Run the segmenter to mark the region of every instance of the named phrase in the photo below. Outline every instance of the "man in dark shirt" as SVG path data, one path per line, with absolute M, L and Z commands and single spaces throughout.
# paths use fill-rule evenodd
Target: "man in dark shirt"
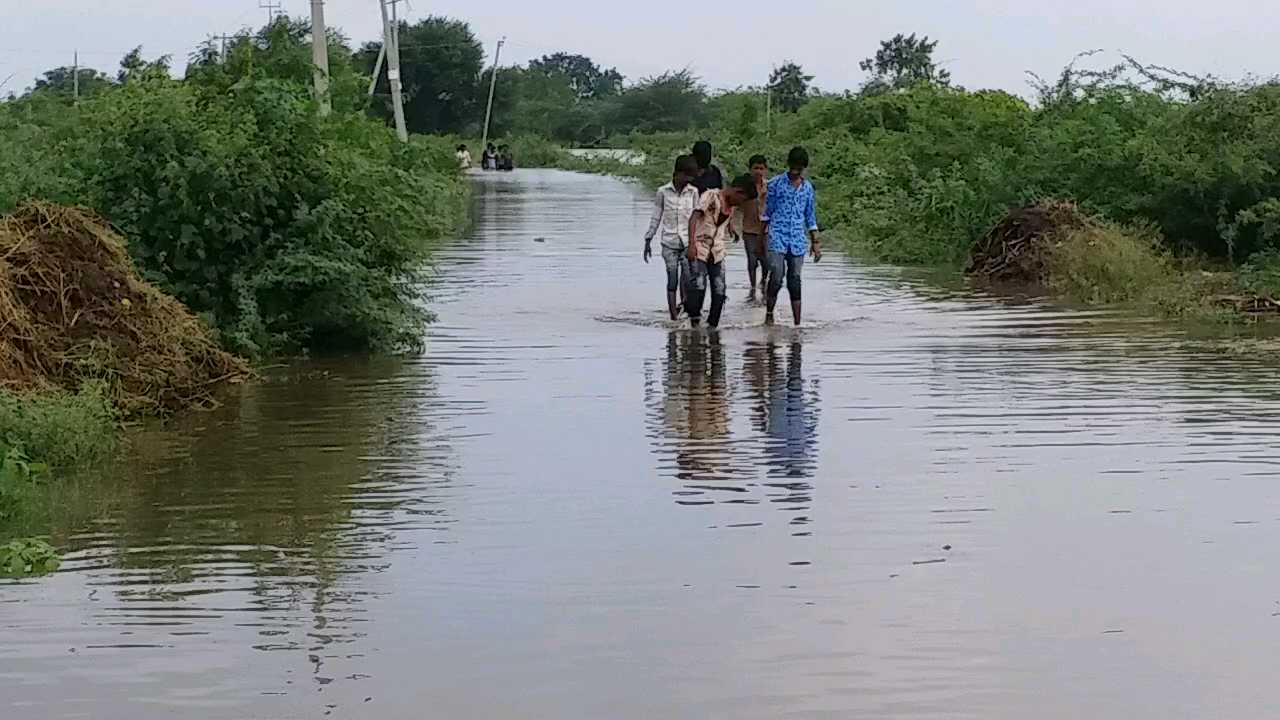
M 721 170 L 712 163 L 713 153 L 712 145 L 706 141 L 698 141 L 693 145 L 691 153 L 697 162 L 700 174 L 694 179 L 692 184 L 702 193 L 712 189 L 720 189 L 724 186 Z

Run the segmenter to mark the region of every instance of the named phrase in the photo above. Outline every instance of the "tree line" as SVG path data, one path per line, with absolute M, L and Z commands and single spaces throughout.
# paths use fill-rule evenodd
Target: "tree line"
M 679 69 L 630 81 L 615 68 L 604 67 L 590 57 L 570 52 L 555 52 L 521 65 L 498 68 L 491 134 L 533 136 L 565 144 L 591 146 L 634 133 L 679 132 L 705 127 L 718 120 L 740 125 L 763 123 L 767 112 L 794 113 L 819 94 L 805 69 L 790 60 L 776 67 L 762 85 L 712 93 L 693 72 Z M 400 25 L 401 70 L 407 126 L 413 134 L 479 136 L 494 68 L 486 63 L 484 48 L 466 21 L 431 15 L 419 21 Z M 271 64 L 303 82 L 310 70 L 307 56 L 278 56 L 262 38 L 275 34 L 301 45 L 309 36 L 308 22 L 281 16 L 272 26 L 226 39 L 209 40 L 189 57 L 187 77 L 207 77 L 226 65 L 241 73 L 251 64 Z M 367 96 L 369 79 L 375 71 L 382 43 L 377 41 L 355 47 L 338 32 L 330 32 L 330 49 L 334 99 L 341 108 L 360 109 L 389 122 L 391 117 L 390 89 L 385 72 L 380 72 L 371 98 Z M 951 79 L 931 58 L 937 42 L 914 35 L 896 35 L 860 64 L 870 77 L 857 92 L 864 94 L 884 92 L 923 81 L 945 84 Z M 106 88 L 149 74 L 167 74 L 172 63 L 168 56 L 145 61 L 140 47 L 127 54 L 114 75 L 89 68 L 78 69 L 80 97 L 89 99 Z M 30 92 L 67 98 L 73 93 L 75 70 L 69 66 L 48 70 Z

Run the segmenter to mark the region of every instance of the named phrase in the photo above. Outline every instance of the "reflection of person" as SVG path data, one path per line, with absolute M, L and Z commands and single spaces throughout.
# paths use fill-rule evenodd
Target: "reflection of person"
M 794 322 L 798 326 L 801 321 L 801 276 L 804 260 L 811 248 L 815 263 L 822 259 L 816 212 L 816 198 L 813 186 L 805 176 L 809 163 L 809 155 L 803 147 L 792 148 L 788 158 L 788 172 L 769 181 L 763 219 L 767 226 L 769 239 L 768 250 L 770 280 L 768 284 L 766 323 L 772 323 L 777 298 L 785 279 L 791 303 Z
M 680 303 L 684 303 L 689 273 L 687 249 L 691 216 L 700 201 L 697 189 L 691 185 L 692 176 L 698 171 L 692 156 L 682 155 L 676 159 L 672 182 L 665 185 L 657 191 L 651 222 L 646 233 L 643 255 L 646 264 L 652 255 L 651 243 L 655 235 L 660 235 L 659 241 L 667 275 L 667 299 L 669 314 L 673 321 L 678 318 L 680 306 L 677 301 L 677 291 Z
M 724 259 L 727 251 L 726 240 L 729 234 L 734 209 L 743 203 L 756 197 L 756 185 L 748 175 L 741 175 L 728 187 L 703 193 L 699 205 L 690 219 L 688 256 L 690 265 L 690 278 L 686 308 L 692 326 L 700 324 L 703 301 L 709 286 L 712 294 L 708 323 L 713 328 L 718 326 L 726 295 L 726 282 L 724 268 Z
M 729 460 L 732 456 L 729 445 L 730 423 L 724 350 L 717 337 L 683 333 L 673 333 L 668 336 L 663 382 L 664 397 L 660 406 L 662 423 L 669 438 L 674 441 L 678 474 L 681 479 L 724 480 L 730 473 Z
M 803 375 L 801 343 L 793 342 L 789 347 L 784 367 L 774 344 L 750 344 L 745 352 L 744 377 L 755 403 L 755 426 L 763 434 L 767 463 L 773 474 L 789 477 L 810 478 L 815 470 L 818 422 L 818 396 L 816 380 L 806 384 Z

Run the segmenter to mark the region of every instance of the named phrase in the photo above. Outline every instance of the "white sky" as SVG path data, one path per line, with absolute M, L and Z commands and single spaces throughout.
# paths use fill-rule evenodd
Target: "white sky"
M 1051 77 L 1078 52 L 1096 48 L 1126 52 L 1142 60 L 1196 73 L 1232 78 L 1280 73 L 1280 55 L 1274 50 L 1274 35 L 1280 25 L 1280 3 L 1273 0 L 1075 0 L 1051 3 L 1040 0 L 917 0 L 905 2 L 856 0 L 737 0 L 742 12 L 723 16 L 733 2 L 562 0 L 411 0 L 407 14 L 411 20 L 431 12 L 467 20 L 488 51 L 501 34 L 510 38 L 502 59 L 504 66 L 559 50 L 583 53 L 633 79 L 674 68 L 691 67 L 712 89 L 763 83 L 772 65 L 791 58 L 801 63 L 824 91 L 856 87 L 864 79 L 857 62 L 875 51 L 878 41 L 899 32 L 917 32 L 941 41 L 936 55 L 966 88 L 996 87 L 1026 94 L 1025 69 Z M 2 93 L 28 87 L 44 69 L 70 63 L 77 47 L 83 64 L 113 72 L 120 56 L 135 45 L 143 45 L 146 56 L 172 54 L 178 67 L 205 37 L 263 23 L 267 15 L 256 0 L 0 0 L 0 82 L 12 74 Z M 379 36 L 377 0 L 326 0 L 328 22 L 343 29 L 357 43 Z M 281 0 L 287 13 L 307 15 L 309 0 Z

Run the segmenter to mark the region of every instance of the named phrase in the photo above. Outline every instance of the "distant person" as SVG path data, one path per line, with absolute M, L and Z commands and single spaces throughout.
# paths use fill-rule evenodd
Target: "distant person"
M 691 218 L 700 201 L 699 191 L 690 183 L 699 170 L 695 160 L 690 155 L 681 155 L 676 159 L 671 182 L 663 186 L 657 191 L 651 221 L 644 239 L 643 260 L 648 263 L 652 255 L 652 239 L 658 235 L 667 275 L 666 295 L 670 318 L 674 321 L 679 317 L 681 304 L 685 302 L 689 277 L 689 265 L 687 252 Z
M 501 145 L 498 150 L 498 170 L 511 171 L 515 168 L 514 158 L 512 153 L 510 147 L 506 145 Z
M 709 190 L 723 188 L 723 177 L 720 169 L 713 162 L 713 149 L 711 143 L 706 141 L 698 141 L 693 145 L 691 153 L 696 160 L 699 168 L 699 174 L 692 182 L 701 194 Z
M 816 197 L 813 185 L 805 176 L 810 160 L 808 153 L 803 147 L 794 147 L 788 155 L 788 172 L 775 178 L 768 183 L 763 219 L 767 227 L 769 276 L 767 291 L 766 323 L 772 323 L 777 299 L 785 279 L 791 303 L 794 323 L 798 326 L 801 322 L 801 299 L 802 271 L 805 257 L 811 251 L 815 262 L 819 262 L 822 257 L 816 211 Z
M 457 146 L 456 157 L 459 164 L 459 168 L 464 171 L 469 170 L 473 167 L 473 159 L 466 144 L 461 144 Z
M 741 232 L 747 259 L 747 269 L 753 298 L 757 287 L 757 271 L 759 270 L 761 287 L 766 287 L 768 282 L 767 241 L 764 224 L 762 220 L 767 189 L 769 166 L 765 156 L 758 154 L 751 157 L 748 168 L 757 189 L 757 197 L 744 203 L 740 209 Z
M 497 147 L 492 143 L 488 143 L 485 148 L 482 154 L 482 168 L 485 170 L 497 170 Z
M 749 175 L 740 175 L 728 188 L 712 189 L 702 193 L 699 205 L 690 219 L 688 258 L 690 263 L 690 278 L 686 311 L 694 328 L 700 324 L 702 308 L 706 292 L 710 286 L 712 298 L 708 319 L 709 327 L 718 327 L 726 295 L 726 281 L 724 269 L 724 259 L 727 251 L 726 240 L 729 234 L 734 209 L 756 197 L 756 185 Z

